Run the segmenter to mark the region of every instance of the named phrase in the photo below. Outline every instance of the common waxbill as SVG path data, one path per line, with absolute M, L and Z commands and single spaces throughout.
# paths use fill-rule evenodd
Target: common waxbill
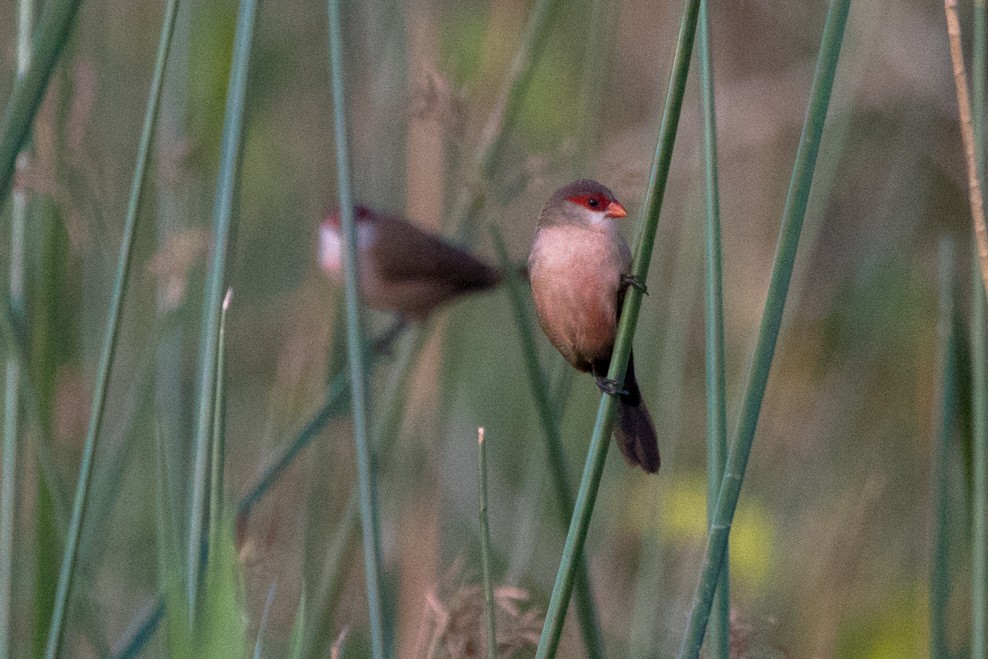
M 630 357 L 622 389 L 606 377 L 616 337 L 618 319 L 625 291 L 629 285 L 641 286 L 631 274 L 631 254 L 614 221 L 628 214 L 608 188 L 593 180 L 579 180 L 562 187 L 551 196 L 540 213 L 535 238 L 528 261 L 529 276 L 537 314 L 545 334 L 568 362 L 580 371 L 592 373 L 601 389 L 619 397 L 619 414 L 615 434 L 618 446 L 628 461 L 650 473 L 656 473 L 660 465 L 658 445 L 653 422 L 644 404 Z
M 371 307 L 398 312 L 403 320 L 421 320 L 437 307 L 460 295 L 493 287 L 500 281 L 500 273 L 471 254 L 436 235 L 422 230 L 402 218 L 377 212 L 358 205 L 354 209 L 357 237 L 358 261 L 358 276 L 362 300 Z M 343 247 L 340 212 L 336 210 L 327 215 L 320 227 L 320 264 L 325 273 L 338 284 L 343 285 Z

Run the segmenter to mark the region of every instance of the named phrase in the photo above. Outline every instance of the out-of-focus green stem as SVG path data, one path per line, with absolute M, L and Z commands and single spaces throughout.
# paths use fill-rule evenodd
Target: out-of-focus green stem
M 985 295 L 983 286 L 975 285 L 972 289 L 972 341 L 973 397 L 972 403 L 973 415 L 972 473 L 973 477 L 972 498 L 972 619 L 971 657 L 985 656 L 986 642 L 986 600 L 985 585 L 988 580 L 988 529 L 985 524 L 988 511 L 988 428 L 988 358 L 985 344 L 988 334 Z
M 30 48 L 32 56 L 26 70 L 17 79 L 0 124 L 0 207 L 2 207 L 11 189 L 16 160 L 28 137 L 36 113 L 48 84 L 51 73 L 68 39 L 81 0 L 52 0 L 45 4 Z
M 484 430 L 481 426 L 478 430 L 478 481 L 480 512 L 479 516 L 481 535 L 482 563 L 485 604 L 487 659 L 497 659 L 497 645 L 494 596 L 493 591 L 491 544 L 488 511 L 488 500 L 486 450 L 484 434 Z
M 974 415 L 972 524 L 972 657 L 988 656 L 988 519 L 988 405 L 988 358 L 985 353 L 985 292 L 982 283 L 985 273 L 981 273 L 982 278 L 974 277 L 975 298 L 972 307 L 974 329 L 972 333 L 974 381 Z M 978 186 L 983 195 L 985 183 L 985 144 L 984 121 L 986 90 L 986 10 L 984 0 L 976 0 L 974 4 L 974 24 L 972 66 L 972 126 L 975 162 Z M 976 255 L 972 267 L 976 274 L 981 266 Z
M 725 396 L 722 261 L 718 180 L 715 99 L 708 8 L 708 0 L 701 0 L 697 31 L 697 49 L 701 97 L 703 148 L 703 165 L 706 205 L 705 242 L 705 328 L 707 439 L 707 509 L 708 525 L 713 523 L 713 516 L 726 461 L 726 403 Z M 710 656 L 719 659 L 728 659 L 730 652 L 729 560 L 725 557 L 725 565 L 721 572 L 714 603 L 708 645 Z
M 193 468 L 190 497 L 189 533 L 186 539 L 186 583 L 190 625 L 195 623 L 201 571 L 201 548 L 206 515 L 210 441 L 213 426 L 216 365 L 220 317 L 226 286 L 227 255 L 234 216 L 235 197 L 239 181 L 244 129 L 246 121 L 246 95 L 257 4 L 257 0 L 242 0 L 239 6 L 228 85 L 213 217 L 212 249 L 206 287 L 200 343 L 197 422 L 193 450 Z
M 0 659 L 11 657 L 14 589 L 14 542 L 17 501 L 18 449 L 20 365 L 15 352 L 6 357 L 5 371 L 2 450 L 0 457 Z M 20 313 L 24 307 L 24 260 L 28 194 L 26 190 L 14 190 L 12 197 L 9 283 L 10 307 Z M 30 37 L 34 14 L 34 0 L 18 0 L 17 75 L 21 79 L 25 74 L 30 62 L 31 48 Z M 25 151 L 19 158 L 28 157 Z
M 156 63 L 137 155 L 128 205 L 123 237 L 120 247 L 112 295 L 96 381 L 71 518 L 58 581 L 55 603 L 46 646 L 46 656 L 50 659 L 58 658 L 64 636 L 65 620 L 77 566 L 79 540 L 89 501 L 89 491 L 97 440 L 101 430 L 105 411 L 108 385 L 117 346 L 124 299 L 128 284 L 133 244 L 142 194 L 145 186 L 150 147 L 158 112 L 164 69 L 174 30 L 177 0 L 169 0 L 161 32 Z
M 224 473 L 225 457 L 225 384 L 224 379 L 226 320 L 233 289 L 228 289 L 223 301 L 218 332 L 214 385 L 215 389 L 214 400 L 214 409 L 211 439 L 209 515 L 209 541 L 207 546 L 210 550 L 219 546 L 223 529 Z M 209 563 L 213 565 L 215 552 L 208 550 Z
M 705 553 L 701 575 L 693 599 L 686 633 L 679 653 L 679 657 L 698 657 L 727 551 L 729 535 L 755 433 L 780 327 L 787 293 L 812 180 L 813 171 L 822 135 L 850 4 L 850 0 L 832 0 L 826 22 L 812 86 L 811 98 L 799 144 L 783 215 L 782 226 L 763 316 L 736 432 L 729 454 Z
M 953 355 L 953 315 L 954 251 L 952 242 L 945 238 L 940 241 L 938 264 L 938 295 L 939 309 L 937 331 L 937 362 L 933 428 L 932 429 L 934 450 L 932 479 L 934 490 L 933 554 L 931 560 L 930 589 L 930 633 L 931 655 L 932 659 L 945 659 L 950 656 L 947 635 L 948 606 L 950 586 L 949 551 L 950 529 L 950 459 L 957 391 L 955 366 Z
M 373 656 L 378 659 L 389 656 L 389 652 L 381 586 L 382 572 L 379 525 L 371 451 L 368 429 L 368 397 L 365 365 L 365 341 L 357 276 L 358 251 L 351 190 L 343 76 L 342 48 L 343 30 L 338 0 L 328 0 L 330 62 L 333 103 L 333 118 L 336 154 L 338 192 L 342 224 L 349 366 L 357 464 L 358 487 L 363 537 L 364 568 Z

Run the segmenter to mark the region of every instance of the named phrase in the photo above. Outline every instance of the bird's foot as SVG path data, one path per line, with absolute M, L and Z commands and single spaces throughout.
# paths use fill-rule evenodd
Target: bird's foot
M 612 396 L 624 396 L 628 395 L 628 391 L 622 387 L 620 383 L 616 380 L 594 375 L 595 381 L 600 390 L 605 393 Z
M 648 295 L 647 287 L 641 279 L 635 275 L 631 274 L 625 274 L 627 275 L 622 275 L 621 280 L 622 285 L 626 287 L 633 287 L 641 291 L 644 295 Z

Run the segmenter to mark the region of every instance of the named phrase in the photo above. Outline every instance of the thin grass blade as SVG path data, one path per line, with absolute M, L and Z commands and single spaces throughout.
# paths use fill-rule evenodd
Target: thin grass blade
M 766 302 L 737 428 L 728 459 L 706 548 L 700 579 L 691 605 L 687 631 L 679 653 L 679 657 L 698 657 L 727 550 L 729 535 L 755 433 L 780 327 L 787 293 L 812 180 L 813 171 L 822 135 L 851 0 L 833 0 L 829 9 L 812 85 L 811 97 L 797 153 L 783 215 L 782 224 Z
M 988 338 L 988 317 L 986 308 L 985 291 L 974 268 L 976 285 L 972 286 L 971 319 L 971 353 L 973 375 L 972 396 L 972 501 L 971 553 L 972 561 L 971 579 L 972 599 L 971 657 L 984 656 L 988 648 L 988 575 L 988 485 L 988 351 L 985 343 Z
M 950 476 L 951 448 L 956 410 L 957 382 L 953 356 L 954 318 L 953 290 L 954 286 L 954 247 L 950 239 L 942 239 L 939 247 L 938 270 L 938 300 L 939 306 L 936 357 L 937 362 L 933 428 L 934 448 L 933 472 L 934 500 L 933 554 L 931 562 L 930 587 L 930 633 L 931 657 L 938 659 L 949 657 L 947 629 L 950 582 L 949 548 L 950 542 Z
M 977 333 L 972 333 L 972 337 L 979 335 L 973 350 L 974 386 L 977 393 L 973 402 L 974 410 L 973 477 L 972 518 L 974 522 L 972 530 L 972 656 L 985 656 L 988 651 L 988 521 L 988 455 L 988 412 L 985 408 L 988 403 L 985 398 L 988 393 L 988 364 L 985 353 L 985 308 L 983 295 L 978 294 L 972 307 Z M 975 0 L 973 17 L 972 80 L 972 107 L 971 118 L 978 188 L 983 194 L 985 183 L 985 133 L 984 129 L 986 97 L 986 11 L 984 0 Z M 984 265 L 976 259 L 972 266 L 975 273 Z M 976 276 L 973 288 L 981 288 Z
M 707 510 L 708 526 L 713 523 L 714 512 L 727 455 L 722 272 L 722 264 L 715 100 L 708 6 L 708 0 L 701 0 L 698 19 L 697 40 L 702 123 L 704 185 L 706 206 L 705 245 L 705 334 L 707 437 Z M 708 651 L 713 658 L 728 659 L 730 651 L 729 561 L 726 557 L 717 588 L 708 640 Z
M 158 579 L 165 594 L 160 597 L 161 604 L 152 607 L 148 614 L 157 624 L 165 617 L 165 599 L 170 603 L 166 624 L 167 632 L 167 644 L 172 654 L 191 651 L 191 631 L 188 625 L 182 581 L 182 546 L 180 529 L 175 523 L 175 503 L 169 496 L 169 480 L 165 441 L 160 425 L 156 423 L 155 440 L 156 473 L 155 484 L 155 509 Z M 138 656 L 143 645 L 150 640 L 151 634 L 137 630 L 135 637 L 139 645 L 124 648 L 117 656 L 134 657 Z
M 78 555 L 78 546 L 89 500 L 89 491 L 97 439 L 101 430 L 110 375 L 118 342 L 122 308 L 129 280 L 133 242 L 137 227 L 138 213 L 145 184 L 150 147 L 158 112 L 164 70 L 174 30 L 177 0 L 170 0 L 166 8 L 155 67 L 135 167 L 111 301 L 91 407 L 90 416 L 70 522 L 56 594 L 55 606 L 49 629 L 46 652 L 49 659 L 59 656 L 64 635 L 66 613 L 71 597 Z
M 478 478 L 479 500 L 479 518 L 481 534 L 482 566 L 485 603 L 486 641 L 488 659 L 497 659 L 497 644 L 494 595 L 493 590 L 491 546 L 488 505 L 486 446 L 483 426 L 478 431 Z
M 292 633 L 290 638 L 288 651 L 287 655 L 288 659 L 300 659 L 304 656 L 302 651 L 306 616 L 306 605 L 304 593 L 300 598 L 292 628 Z
M 233 289 L 228 289 L 223 301 L 218 332 L 216 362 L 214 380 L 215 385 L 214 406 L 211 440 L 209 511 L 209 547 L 219 546 L 224 523 L 223 514 L 224 489 L 225 441 L 225 383 L 224 379 L 225 365 L 225 348 L 226 320 Z
M 190 621 L 195 619 L 201 564 L 201 548 L 206 515 L 209 456 L 209 441 L 214 415 L 215 369 L 222 298 L 224 294 L 228 251 L 234 215 L 235 198 L 239 180 L 246 110 L 246 95 L 257 4 L 257 0 L 243 0 L 239 6 L 227 94 L 213 222 L 212 248 L 203 313 L 198 385 L 197 389 L 199 405 L 193 451 L 193 469 L 186 560 L 187 595 Z
M 19 397 L 21 369 L 15 352 L 6 357 L 5 372 L 2 451 L 0 458 L 0 658 L 10 657 L 13 642 L 14 574 L 14 541 L 17 504 L 18 463 Z M 14 190 L 12 197 L 9 285 L 10 307 L 19 310 L 24 308 L 24 263 L 28 194 L 26 190 Z M 17 58 L 16 73 L 19 79 L 26 74 L 31 54 L 31 27 L 34 20 L 34 0 L 18 0 Z
M 272 582 L 267 595 L 259 624 L 255 642 L 253 655 L 254 659 L 262 659 L 262 655 L 263 641 L 269 625 L 270 617 L 270 613 L 277 588 L 277 582 Z
M 18 77 L 0 123 L 0 207 L 2 207 L 10 191 L 17 157 L 27 140 L 33 121 L 45 92 L 51 74 L 69 37 L 81 0 L 53 0 L 45 5 L 34 35 L 31 51 L 33 56 L 24 74 Z
M 384 617 L 381 580 L 382 574 L 379 524 L 370 444 L 368 430 L 368 398 L 365 363 L 365 340 L 358 286 L 356 232 L 351 191 L 344 88 L 343 84 L 342 37 L 343 29 L 338 0 L 328 0 L 329 41 L 338 188 L 343 233 L 345 288 L 349 366 L 358 476 L 358 486 L 363 537 L 364 567 L 373 657 L 380 659 L 390 654 Z

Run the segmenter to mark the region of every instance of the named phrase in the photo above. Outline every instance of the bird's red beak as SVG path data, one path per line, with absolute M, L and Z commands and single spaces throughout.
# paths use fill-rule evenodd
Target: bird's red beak
M 625 218 L 628 214 L 626 210 L 618 201 L 614 200 L 609 203 L 605 210 L 605 217 L 614 218 Z

